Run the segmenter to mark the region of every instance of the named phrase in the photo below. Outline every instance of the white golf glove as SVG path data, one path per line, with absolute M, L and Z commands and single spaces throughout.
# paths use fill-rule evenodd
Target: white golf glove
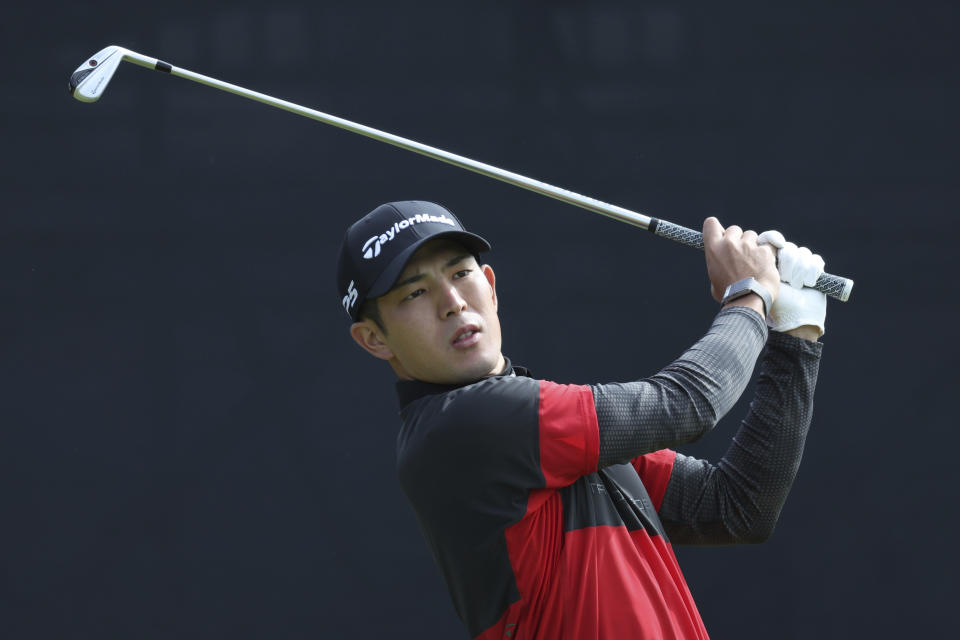
M 825 264 L 822 258 L 805 247 L 798 247 L 793 243 L 787 242 L 780 232 L 772 230 L 761 233 L 757 240 L 758 244 L 768 244 L 777 249 L 778 268 L 781 281 L 790 286 L 781 286 L 778 297 L 767 314 L 766 321 L 771 330 L 783 332 L 806 325 L 811 325 L 817 327 L 821 336 L 825 333 L 826 295 L 812 287 L 823 272 Z

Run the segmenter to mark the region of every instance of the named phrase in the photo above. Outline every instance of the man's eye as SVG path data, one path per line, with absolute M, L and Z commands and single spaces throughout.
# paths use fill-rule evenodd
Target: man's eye
M 465 269 L 460 271 L 459 271 L 454 274 L 454 279 L 465 277 L 471 273 L 471 269 Z
M 407 295 L 404 299 L 405 300 L 411 300 L 422 295 L 425 291 L 426 290 L 421 288 L 414 291 Z

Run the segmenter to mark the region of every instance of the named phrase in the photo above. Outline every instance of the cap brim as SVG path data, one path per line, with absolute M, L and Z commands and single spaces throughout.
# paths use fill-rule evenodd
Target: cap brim
M 419 240 L 408 247 L 394 258 L 375 281 L 366 294 L 365 299 L 371 299 L 379 297 L 390 291 L 413 255 L 421 246 L 428 242 L 442 238 L 452 239 L 461 243 L 472 252 L 478 254 L 488 251 L 492 248 L 487 241 L 478 235 L 465 231 L 452 231 L 440 232 Z

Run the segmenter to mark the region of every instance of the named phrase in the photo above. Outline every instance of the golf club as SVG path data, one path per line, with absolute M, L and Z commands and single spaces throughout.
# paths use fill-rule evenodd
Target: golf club
M 183 78 L 238 95 L 415 152 L 580 207 L 647 230 L 659 236 L 703 250 L 703 240 L 700 232 L 660 219 L 648 216 L 449 152 L 347 120 L 174 66 L 166 62 L 140 54 L 118 46 L 108 46 L 91 57 L 73 72 L 69 80 L 69 92 L 77 99 L 84 102 L 95 102 L 102 96 L 120 62 L 125 61 Z M 816 281 L 815 288 L 840 301 L 848 301 L 853 285 L 853 280 L 824 273 Z

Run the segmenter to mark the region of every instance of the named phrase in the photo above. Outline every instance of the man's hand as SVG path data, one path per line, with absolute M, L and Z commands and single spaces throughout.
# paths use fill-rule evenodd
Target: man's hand
M 767 324 L 772 330 L 790 333 L 798 337 L 814 341 L 825 333 L 826 295 L 811 287 L 823 272 L 825 265 L 823 259 L 805 247 L 798 247 L 793 243 L 786 241 L 782 234 L 777 231 L 764 231 L 758 238 L 758 244 L 762 246 L 772 246 L 777 248 L 780 278 L 787 286 L 781 287 L 780 294 L 767 316 Z
M 775 306 L 779 290 L 780 276 L 776 266 L 774 249 L 768 245 L 758 245 L 758 235 L 753 231 L 744 231 L 736 225 L 724 229 L 716 217 L 709 217 L 703 223 L 703 238 L 708 274 L 711 284 L 711 294 L 718 302 L 722 300 L 723 293 L 729 285 L 749 277 L 755 278 L 770 294 Z M 756 309 L 764 316 L 763 304 L 758 296 L 752 294 L 736 300 L 729 304 L 741 304 Z

